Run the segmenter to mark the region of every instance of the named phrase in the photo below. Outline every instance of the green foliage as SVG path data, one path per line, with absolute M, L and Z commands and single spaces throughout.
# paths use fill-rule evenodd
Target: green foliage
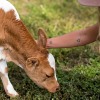
M 16 98 L 10 98 L 5 94 L 1 80 L 0 82 L 0 100 L 99 100 L 100 98 L 100 56 L 93 51 L 91 49 L 89 45 L 86 45 L 88 46 L 67 49 L 52 49 L 50 50 L 54 55 L 56 59 L 57 73 L 58 80 L 60 84 L 60 91 L 54 94 L 50 93 L 43 89 L 41 89 L 37 86 L 26 76 L 25 72 L 14 64 L 13 63 L 9 63 L 9 76 L 12 83 L 17 91 L 19 92 L 20 96 Z M 36 39 L 37 37 L 37 32 L 40 27 L 44 28 L 49 38 L 52 37 L 60 35 L 76 30 L 84 28 L 97 22 L 97 13 L 96 8 L 90 7 L 81 6 L 77 1 L 78 0 L 8 0 L 10 1 L 14 4 L 17 9 L 19 13 L 21 18 L 29 30 L 34 36 Z

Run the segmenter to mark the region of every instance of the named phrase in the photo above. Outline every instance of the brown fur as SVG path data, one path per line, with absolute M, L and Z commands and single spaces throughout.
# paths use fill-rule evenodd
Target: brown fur
M 40 29 L 38 32 L 39 36 L 39 41 L 38 39 L 37 44 L 25 26 L 21 20 L 16 20 L 16 18 L 13 11 L 12 10 L 6 13 L 1 9 L 0 10 L 0 45 L 4 47 L 4 53 L 6 56 L 8 61 L 12 61 L 18 64 L 22 65 L 22 66 L 26 73 L 35 83 L 41 87 L 46 88 L 47 90 L 51 92 L 55 92 L 59 85 L 54 76 L 54 70 L 49 64 L 47 59 L 48 55 L 48 51 L 46 49 L 46 41 L 47 39 L 44 31 Z

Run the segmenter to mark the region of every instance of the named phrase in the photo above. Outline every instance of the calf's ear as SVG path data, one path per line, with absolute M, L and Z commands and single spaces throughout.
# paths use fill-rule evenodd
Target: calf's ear
M 43 29 L 39 29 L 38 32 L 38 41 L 37 42 L 40 47 L 46 48 L 47 38 L 45 31 Z
M 34 70 L 35 68 L 39 66 L 39 60 L 37 58 L 31 57 L 32 58 L 28 58 L 26 62 L 26 68 L 30 71 Z

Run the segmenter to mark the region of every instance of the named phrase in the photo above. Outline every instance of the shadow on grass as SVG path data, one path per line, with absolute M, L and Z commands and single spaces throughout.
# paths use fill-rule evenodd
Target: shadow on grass
M 45 90 L 40 88 L 33 83 L 26 75 L 23 71 L 23 70 L 19 68 L 15 65 L 12 65 L 15 67 L 10 68 L 9 73 L 10 71 L 9 76 L 11 81 L 13 85 L 17 91 L 18 93 L 19 91 L 20 96 L 16 98 L 9 98 L 5 93 L 1 81 L 0 84 L 0 100 L 99 100 L 100 96 L 100 78 L 99 78 L 100 75 L 96 75 L 98 76 L 98 78 L 90 78 L 81 74 L 78 72 L 74 72 L 73 70 L 69 71 L 63 71 L 60 69 L 57 70 L 57 74 L 58 80 L 60 84 L 60 91 L 57 92 L 53 94 L 48 92 Z

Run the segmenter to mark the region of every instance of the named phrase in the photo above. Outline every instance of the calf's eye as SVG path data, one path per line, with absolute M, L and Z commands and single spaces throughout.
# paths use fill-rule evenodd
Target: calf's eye
M 46 74 L 46 77 L 49 78 L 52 76 Z

